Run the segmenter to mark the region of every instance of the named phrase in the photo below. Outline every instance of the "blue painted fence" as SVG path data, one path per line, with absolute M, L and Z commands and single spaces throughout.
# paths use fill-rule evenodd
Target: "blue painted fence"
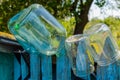
M 56 63 L 53 63 L 52 58 L 54 56 L 48 56 L 37 54 L 32 54 L 28 55 L 28 56 L 23 56 L 29 53 L 22 53 L 22 51 L 18 52 L 20 53 L 15 53 L 14 62 L 14 80 L 71 80 L 71 69 L 68 58 L 65 53 L 64 55 L 63 55 L 57 58 L 56 59 Z M 25 59 L 28 57 L 29 56 L 30 57 L 26 60 L 28 61 L 29 61 L 30 66 L 27 64 Z M 56 70 L 54 69 L 55 67 L 53 69 L 53 65 L 56 66 Z M 64 52 L 65 52 L 65 50 L 61 51 Z
M 1 37 L 0 38 L 0 80 L 75 80 L 75 76 L 71 73 L 71 69 L 67 55 L 66 54 L 65 55 L 66 51 L 65 49 L 61 50 L 61 52 L 60 53 L 64 55 L 56 56 L 47 56 L 40 54 L 29 54 L 24 51 L 24 50 L 16 41 Z M 53 61 L 53 58 L 57 58 L 55 59 Z
M 65 55 L 66 51 L 64 48 L 61 52 L 61 54 L 64 54 L 59 56 L 60 57 L 54 56 L 48 56 L 37 54 L 29 54 L 24 51 L 17 42 L 9 40 L 10 39 L 5 39 L 0 37 L 0 80 L 83 80 L 74 76 L 71 70 L 71 66 L 70 66 L 68 58 L 66 54 Z M 120 80 L 120 62 L 118 59 L 118 61 L 110 65 L 102 67 L 101 66 L 97 66 L 97 73 L 96 77 L 97 79 L 91 77 L 91 80 Z M 109 45 L 109 40 L 106 41 L 106 47 L 108 42 Z M 56 58 L 55 63 L 54 60 L 52 58 Z

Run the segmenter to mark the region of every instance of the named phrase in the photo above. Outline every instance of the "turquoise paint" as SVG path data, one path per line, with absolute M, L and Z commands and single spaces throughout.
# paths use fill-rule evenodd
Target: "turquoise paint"
M 40 63 L 40 59 L 41 59 L 40 55 L 36 54 L 30 54 L 30 80 L 40 80 L 40 74 L 41 76 L 40 67 L 41 69 Z
M 26 76 L 29 74 L 28 67 L 22 55 L 21 57 L 21 70 L 22 76 L 22 80 L 25 80 Z
M 57 58 L 57 64 L 56 62 L 57 68 L 56 67 L 57 71 L 56 69 L 57 73 L 56 74 L 57 80 L 71 80 L 71 68 L 70 63 L 66 54 L 66 52 L 65 48 L 63 48 L 60 53 L 60 54 L 64 54 L 58 57 Z
M 0 80 L 13 80 L 14 76 L 13 74 L 14 68 L 13 63 L 14 65 L 13 61 L 14 57 L 12 54 L 4 53 L 0 52 Z
M 21 67 L 20 63 L 15 55 L 14 56 L 14 65 L 13 63 L 14 67 L 14 80 L 18 80 L 20 78 L 21 74 Z M 20 56 L 19 55 L 19 57 L 20 57 Z
M 42 55 L 41 60 L 41 66 L 42 76 L 42 80 L 52 80 L 52 61 L 51 56 Z

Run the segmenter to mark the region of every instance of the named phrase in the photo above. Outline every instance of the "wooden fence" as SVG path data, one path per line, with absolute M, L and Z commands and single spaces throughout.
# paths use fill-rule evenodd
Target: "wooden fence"
M 60 57 L 52 56 L 48 56 L 37 54 L 29 54 L 24 51 L 24 50 L 16 41 L 1 37 L 0 38 L 0 80 L 83 80 L 74 76 L 71 70 L 71 67 L 68 58 L 65 53 L 67 52 L 64 49 L 60 52 L 64 55 L 58 56 Z M 118 61 L 110 65 L 102 67 L 101 66 L 97 66 L 97 72 L 96 70 L 97 75 L 96 79 L 91 76 L 91 80 L 120 80 L 120 62 L 118 59 Z

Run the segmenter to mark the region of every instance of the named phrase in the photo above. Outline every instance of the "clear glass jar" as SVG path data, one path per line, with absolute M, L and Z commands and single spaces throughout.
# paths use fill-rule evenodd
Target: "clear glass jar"
M 88 43 L 86 44 L 90 44 L 89 48 L 91 48 L 91 54 L 93 57 L 95 61 L 96 62 L 101 66 L 105 66 L 110 64 L 114 62 L 119 59 L 120 55 L 119 51 L 117 50 L 119 49 L 117 44 L 113 37 L 111 32 L 109 28 L 106 24 L 100 23 L 95 25 L 94 25 L 88 29 L 84 31 L 84 34 L 88 35 L 87 41 Z
M 24 49 L 31 52 L 31 53 L 35 52 L 40 53 L 47 55 L 53 55 L 59 53 L 59 52 L 64 46 L 64 44 L 66 36 L 66 31 L 64 27 L 47 11 L 42 5 L 36 4 L 34 4 L 25 9 L 20 12 L 10 19 L 9 24 L 8 22 L 8 27 L 12 34 L 14 34 L 19 43 L 23 46 Z
M 84 79 L 89 80 L 90 78 L 90 72 L 91 74 L 94 70 L 94 68 L 93 64 L 94 66 L 94 61 L 91 55 L 90 56 L 90 52 L 88 48 L 88 44 L 86 44 L 86 36 L 85 36 L 82 34 L 77 34 L 79 35 L 74 35 L 66 39 L 66 46 L 67 54 L 71 64 L 73 72 L 75 75 Z

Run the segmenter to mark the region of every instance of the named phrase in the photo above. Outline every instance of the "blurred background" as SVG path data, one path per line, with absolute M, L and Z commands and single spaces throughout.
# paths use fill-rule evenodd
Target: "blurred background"
M 67 32 L 67 36 L 69 36 L 75 34 L 83 33 L 83 30 L 89 27 L 94 24 L 102 22 L 108 25 L 110 28 L 114 37 L 116 40 L 120 48 L 120 45 L 120 10 L 120 0 L 0 0 L 0 32 L 10 33 L 8 29 L 7 24 L 10 18 L 14 16 L 14 15 L 22 10 L 27 7 L 34 3 L 37 3 L 42 5 L 55 17 L 56 17 L 59 22 L 66 28 Z

